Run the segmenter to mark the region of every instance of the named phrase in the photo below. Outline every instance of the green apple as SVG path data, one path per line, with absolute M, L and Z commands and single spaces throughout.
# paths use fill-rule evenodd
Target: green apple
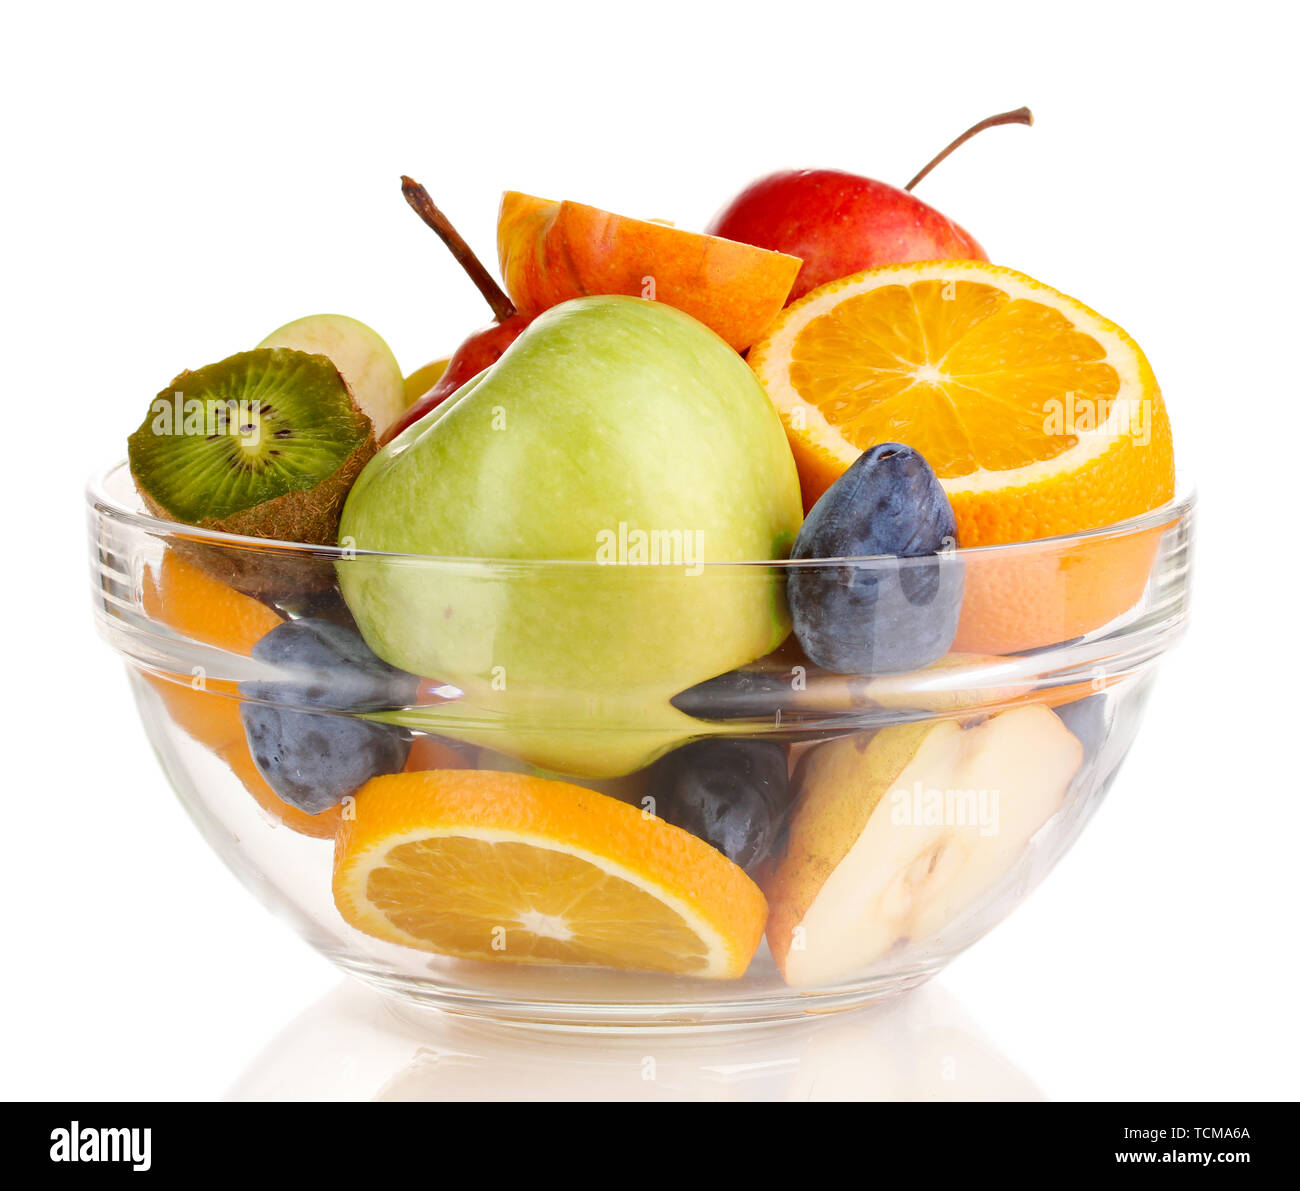
M 546 560 L 523 566 L 477 561 L 400 565 L 359 556 L 338 566 L 343 595 L 370 647 L 395 666 L 457 686 L 466 698 L 418 712 L 433 718 L 427 729 L 467 739 L 561 772 L 600 778 L 630 772 L 707 726 L 669 706 L 674 693 L 768 653 L 790 630 L 780 577 L 769 567 L 709 565 L 785 557 L 802 520 L 796 469 L 778 415 L 748 367 L 724 341 L 691 317 L 660 303 L 619 296 L 592 296 L 563 303 L 534 320 L 496 364 L 374 456 L 353 487 L 341 519 L 340 543 L 358 549 L 482 560 Z
M 406 391 L 402 372 L 391 350 L 381 336 L 367 325 L 349 317 L 335 314 L 319 314 L 302 318 L 286 324 L 267 336 L 257 347 L 281 347 L 327 356 L 339 370 L 352 392 L 357 405 L 370 417 L 377 439 L 406 408 Z

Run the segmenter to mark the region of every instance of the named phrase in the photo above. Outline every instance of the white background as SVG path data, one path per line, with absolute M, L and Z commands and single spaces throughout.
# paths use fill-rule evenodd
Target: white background
M 949 138 L 984 114 L 1029 103 L 1038 126 L 992 130 L 944 164 L 917 192 L 971 230 L 994 257 L 1074 294 L 1131 329 L 1152 359 L 1172 413 L 1180 465 L 1202 493 L 1193 633 L 1166 665 L 1129 763 L 1087 834 L 1025 907 L 948 971 L 911 1009 L 918 1037 L 956 1012 L 1045 1097 L 1291 1098 L 1297 1094 L 1296 954 L 1300 835 L 1296 686 L 1297 288 L 1295 28 L 1283 5 L 733 4 L 366 4 L 25 5 L 0 34 L 3 141 L 3 344 L 6 663 L 0 1094 L 11 1098 L 202 1097 L 267 1089 L 253 1063 L 267 1045 L 279 1091 L 374 1093 L 384 1073 L 339 1063 L 356 1086 L 318 1081 L 303 1053 L 329 1054 L 333 1033 L 285 1030 L 341 979 L 227 875 L 171 798 L 134 716 L 121 667 L 90 628 L 81 490 L 88 473 L 118 458 L 148 399 L 178 371 L 248 347 L 284 320 L 325 309 L 349 313 L 381 329 L 408 370 L 448 351 L 489 312 L 398 194 L 398 174 L 414 174 L 490 260 L 498 192 L 510 187 L 699 227 L 740 186 L 769 169 L 806 165 L 846 168 L 901 183 Z

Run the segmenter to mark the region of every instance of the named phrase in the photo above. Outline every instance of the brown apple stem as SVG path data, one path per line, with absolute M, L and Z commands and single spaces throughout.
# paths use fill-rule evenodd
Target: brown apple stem
M 434 203 L 424 187 L 404 174 L 401 181 L 403 195 L 410 206 L 439 237 L 462 267 L 488 303 L 498 324 L 517 314 L 515 306 L 452 224 Z
M 904 189 L 910 191 L 955 150 L 967 141 L 985 129 L 1001 125 L 1014 124 L 1033 125 L 1033 117 L 1029 107 L 1022 107 L 1012 111 L 1004 112 L 987 118 L 974 125 L 955 139 L 918 172 L 907 184 Z

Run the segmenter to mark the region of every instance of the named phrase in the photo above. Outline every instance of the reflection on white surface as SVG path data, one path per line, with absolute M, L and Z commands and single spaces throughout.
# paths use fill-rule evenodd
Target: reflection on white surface
M 290 1023 L 229 1091 L 230 1098 L 244 1100 L 624 1100 L 774 1101 L 795 1100 L 1040 1100 L 1035 1085 L 985 1038 L 950 995 L 934 983 L 876 1007 L 799 1022 L 724 1031 L 654 1031 L 631 1034 L 561 1032 L 492 1024 L 425 1011 L 408 1014 L 360 985 L 348 981 Z

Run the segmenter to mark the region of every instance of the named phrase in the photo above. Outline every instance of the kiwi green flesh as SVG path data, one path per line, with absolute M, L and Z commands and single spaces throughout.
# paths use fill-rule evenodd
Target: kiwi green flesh
M 158 515 L 188 524 L 262 537 L 318 543 L 333 542 L 346 490 L 375 449 L 371 421 L 357 406 L 343 378 L 329 358 L 288 349 L 263 349 L 241 353 L 200 369 L 180 374 L 158 397 L 141 427 L 128 440 L 131 472 L 149 508 Z

